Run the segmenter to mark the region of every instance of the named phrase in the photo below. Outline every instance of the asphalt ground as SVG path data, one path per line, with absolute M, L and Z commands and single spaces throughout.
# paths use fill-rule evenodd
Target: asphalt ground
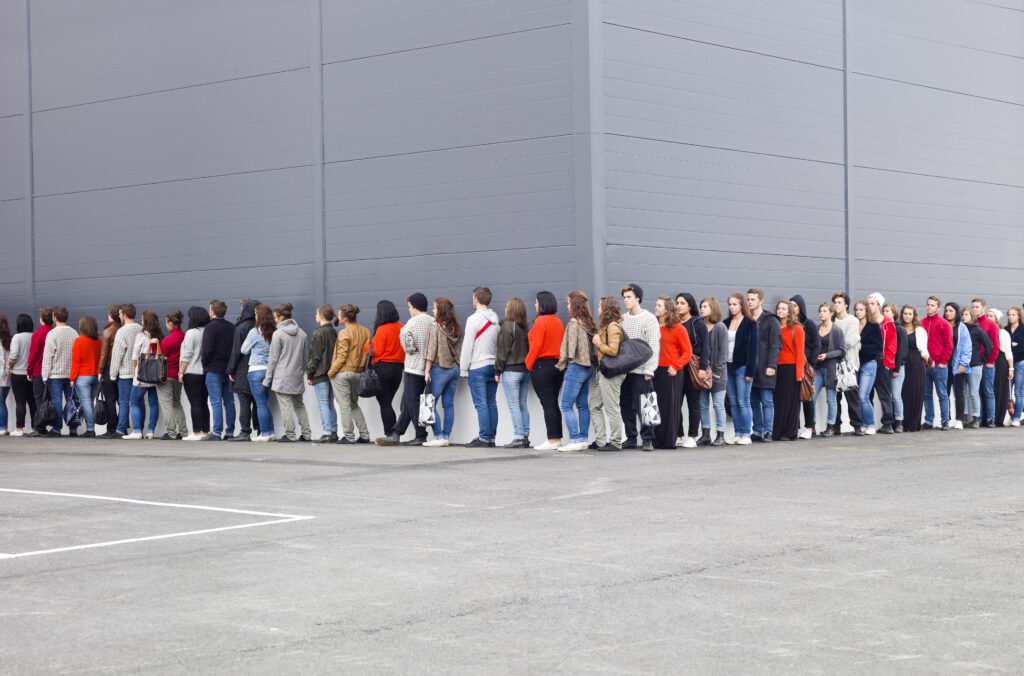
M 1024 672 L 1024 430 L 1009 428 L 790 442 L 708 450 L 567 454 L 489 449 L 1 438 L 0 458 L 0 672 L 7 674 L 98 673 L 707 674 L 809 673 L 904 674 L 1018 674 Z

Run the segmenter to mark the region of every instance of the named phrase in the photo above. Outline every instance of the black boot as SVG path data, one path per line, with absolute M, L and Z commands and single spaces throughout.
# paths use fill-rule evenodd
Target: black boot
M 711 446 L 720 446 L 724 445 L 725 441 L 724 434 L 721 432 L 716 432 L 715 438 L 710 443 Z
M 704 429 L 701 434 L 697 441 L 697 447 L 707 446 L 712 444 L 712 442 L 710 434 L 710 430 Z
M 835 433 L 835 424 L 827 424 L 825 429 L 821 436 L 824 437 L 833 437 Z

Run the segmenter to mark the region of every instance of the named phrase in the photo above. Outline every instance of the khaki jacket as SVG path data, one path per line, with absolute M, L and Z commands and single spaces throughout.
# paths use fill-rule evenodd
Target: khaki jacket
M 361 372 L 365 369 L 367 358 L 365 347 L 370 341 L 370 331 L 357 323 L 347 325 L 339 331 L 335 344 L 331 366 L 328 372 L 328 377 L 333 378 L 338 372 Z
M 583 325 L 575 319 L 570 319 L 566 327 L 560 349 L 560 358 L 555 367 L 563 371 L 571 361 L 580 366 L 587 367 L 591 366 L 593 362 L 594 347 L 592 341 L 595 331 Z
M 603 356 L 617 356 L 623 333 L 622 329 L 621 322 L 616 321 L 602 328 L 598 334 L 601 341 L 597 346 L 597 359 L 599 363 Z

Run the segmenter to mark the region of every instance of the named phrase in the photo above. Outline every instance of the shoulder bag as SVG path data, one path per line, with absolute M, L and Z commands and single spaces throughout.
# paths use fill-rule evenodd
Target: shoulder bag
M 703 373 L 700 368 L 701 355 L 693 354 L 687 366 L 690 380 L 696 390 L 710 390 L 712 386 L 712 373 L 710 369 L 706 372 L 706 376 L 701 374 Z
M 371 343 L 371 345 L 367 359 L 367 364 L 364 370 L 360 375 L 357 384 L 357 396 L 364 398 L 369 398 L 376 397 L 382 390 L 380 379 L 372 360 L 373 348 Z
M 108 425 L 106 405 L 106 398 L 102 386 L 97 388 L 97 393 L 94 402 L 94 424 L 99 425 Z
M 49 387 L 44 387 L 44 400 L 37 410 L 33 420 L 33 426 L 38 430 L 42 430 L 58 421 L 58 415 L 56 409 L 52 401 Z
M 139 358 L 137 374 L 137 379 L 140 383 L 151 384 L 155 385 L 165 383 L 167 379 L 167 360 L 166 355 L 162 354 L 159 342 L 156 342 L 156 353 L 150 352 L 148 348 Z
M 630 339 L 624 332 L 616 356 L 605 356 L 601 359 L 599 367 L 601 374 L 609 378 L 629 372 L 647 362 L 653 355 L 652 349 L 645 341 L 638 339 Z
M 815 387 L 814 383 L 815 377 L 815 372 L 812 366 L 805 360 L 802 376 L 800 382 L 800 402 L 808 402 L 813 401 Z M 795 337 L 795 330 L 792 334 L 794 357 L 797 353 L 797 347 Z

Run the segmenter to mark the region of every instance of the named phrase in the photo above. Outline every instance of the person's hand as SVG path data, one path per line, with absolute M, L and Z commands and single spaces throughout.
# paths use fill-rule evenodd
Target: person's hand
M 966 368 L 964 365 L 960 365 L 958 368 L 958 374 L 964 374 L 966 369 Z
M 429 371 L 430 370 L 426 371 L 424 375 L 425 383 L 430 383 L 431 381 L 431 375 Z
M 776 369 L 769 367 L 765 369 L 765 372 L 766 376 L 771 377 L 776 375 Z
M 601 344 L 601 340 L 599 335 L 595 334 L 592 339 L 593 345 L 597 346 Z
M 826 355 L 824 354 L 819 354 L 818 357 L 818 361 L 823 361 L 826 359 Z
M 649 375 L 645 375 L 644 377 L 645 381 L 650 381 L 652 378 L 653 377 Z
M 496 374 L 495 377 L 495 382 L 497 383 L 501 383 L 501 376 L 500 374 Z
M 235 379 L 233 375 L 229 375 L 228 377 L 231 382 L 235 382 Z
M 310 378 L 307 378 L 307 384 L 312 385 L 314 385 L 313 384 Z
M 185 374 L 179 373 L 178 379 L 179 383 L 183 383 L 183 375 Z
M 26 375 L 27 379 L 30 383 L 33 379 L 33 376 L 29 375 Z
M 752 382 L 753 378 L 748 376 L 749 377 L 745 377 L 746 382 Z
M 669 376 L 675 376 L 678 372 L 674 367 L 670 366 L 669 368 L 668 366 L 668 372 Z
M 893 371 L 892 376 L 892 378 L 896 379 L 899 377 L 899 373 L 897 371 Z

